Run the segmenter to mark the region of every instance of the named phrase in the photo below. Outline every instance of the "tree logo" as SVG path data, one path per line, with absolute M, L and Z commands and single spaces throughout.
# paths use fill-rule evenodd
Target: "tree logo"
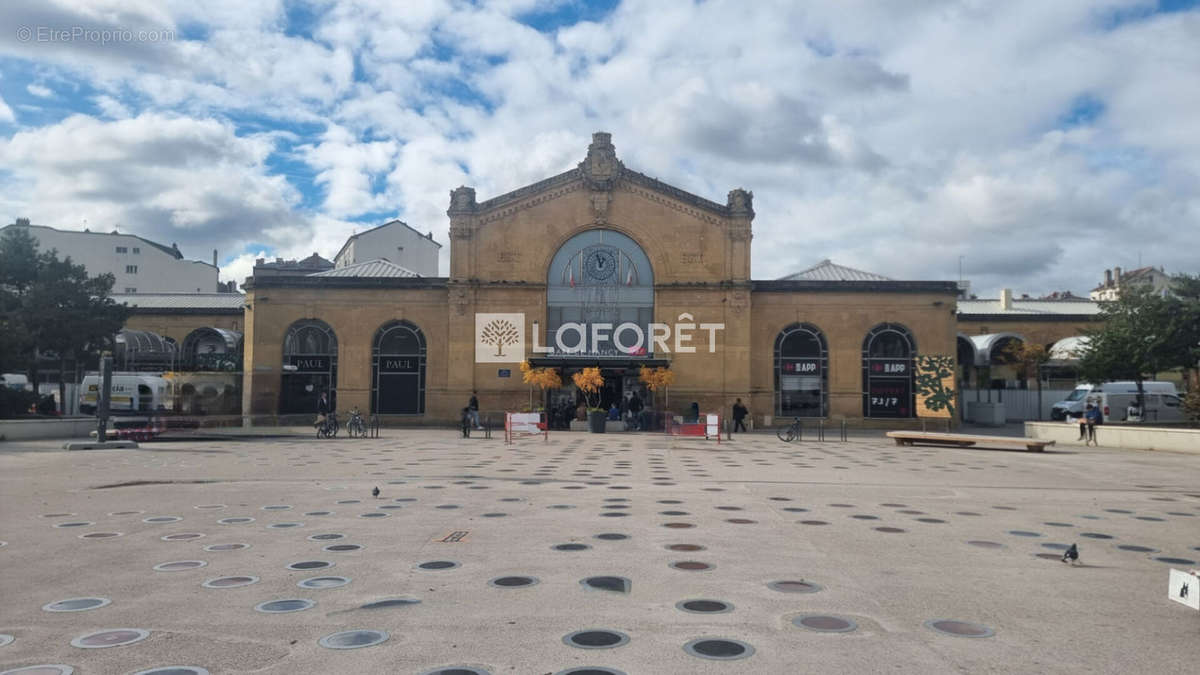
M 475 318 L 476 346 L 476 363 L 502 363 L 523 362 L 525 357 L 524 313 L 476 313 Z

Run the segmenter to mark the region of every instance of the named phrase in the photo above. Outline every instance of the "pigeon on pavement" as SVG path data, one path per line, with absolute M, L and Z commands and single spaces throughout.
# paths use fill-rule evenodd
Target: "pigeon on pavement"
M 380 490 L 378 486 L 377 486 L 373 488 L 372 492 L 372 496 L 376 498 L 378 498 L 380 494 Z
M 1079 557 L 1079 553 L 1076 544 L 1072 544 L 1069 548 L 1064 551 L 1062 558 L 1062 563 L 1074 563 L 1078 561 Z

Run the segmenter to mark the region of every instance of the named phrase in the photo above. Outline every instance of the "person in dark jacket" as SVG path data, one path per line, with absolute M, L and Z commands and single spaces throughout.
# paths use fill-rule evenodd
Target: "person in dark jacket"
M 743 405 L 741 399 L 737 398 L 732 408 L 732 414 L 734 422 L 734 432 L 739 430 L 743 432 L 747 431 L 744 420 L 748 413 L 748 409 Z
M 640 430 L 641 426 L 641 412 L 643 408 L 642 401 L 635 391 L 631 396 L 628 402 L 627 407 L 630 423 L 631 430 Z
M 327 392 L 322 392 L 317 406 L 317 419 L 314 426 L 319 427 L 324 424 L 330 411 L 330 406 Z
M 685 422 L 695 423 L 699 422 L 700 414 L 698 402 L 693 402 L 690 408 L 687 419 L 685 419 Z
M 467 407 L 469 408 L 472 423 L 477 430 L 482 430 L 482 427 L 480 423 L 479 412 L 479 404 L 476 391 L 473 391 Z
M 1086 423 L 1087 439 L 1084 445 L 1098 445 L 1095 434 L 1095 426 L 1103 424 L 1103 415 L 1099 407 L 1094 405 L 1089 404 L 1086 409 L 1084 415 L 1084 419 Z

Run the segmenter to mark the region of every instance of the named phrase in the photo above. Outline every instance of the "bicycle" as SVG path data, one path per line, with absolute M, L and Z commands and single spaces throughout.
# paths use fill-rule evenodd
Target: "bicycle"
M 351 410 L 347 423 L 347 432 L 350 438 L 365 438 L 367 433 L 365 421 L 357 407 Z
M 317 426 L 317 434 L 318 438 L 335 438 L 339 429 L 339 425 L 335 412 L 330 412 L 322 423 Z
M 802 437 L 802 426 L 801 419 L 797 416 L 792 424 L 786 427 L 778 428 L 777 435 L 780 440 L 786 442 L 791 442 Z

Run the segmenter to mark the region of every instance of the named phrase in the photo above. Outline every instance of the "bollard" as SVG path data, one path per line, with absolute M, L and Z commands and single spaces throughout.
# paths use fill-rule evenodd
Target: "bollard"
M 847 422 L 844 418 L 841 423 L 841 441 L 846 442 L 847 440 Z
M 100 361 L 101 379 L 97 405 L 97 415 L 98 419 L 97 430 L 97 441 L 104 444 L 107 440 L 107 430 L 110 407 L 113 359 L 111 355 L 104 355 Z

